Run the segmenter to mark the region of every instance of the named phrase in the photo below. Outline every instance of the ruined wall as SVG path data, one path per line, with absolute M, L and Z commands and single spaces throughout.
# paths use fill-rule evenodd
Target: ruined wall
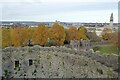
M 2 56 L 3 65 L 2 63 L 3 69 L 3 76 L 6 77 L 23 78 L 75 78 L 92 78 L 117 77 L 117 73 L 113 71 L 113 69 L 107 67 L 94 60 L 83 55 L 85 53 L 78 51 L 74 50 L 63 47 L 59 48 L 55 47 L 45 47 L 36 46 L 32 47 L 16 48 L 7 48 L 2 50 L 3 58 Z M 19 67 L 16 68 L 15 65 L 15 61 L 19 61 Z M 31 65 L 29 65 L 29 60 L 31 59 L 33 60 L 33 64 Z
M 118 56 L 114 55 L 104 55 L 98 51 L 99 52 L 87 51 L 86 52 L 85 51 L 83 55 L 88 57 L 101 63 L 102 64 L 112 68 L 115 70 L 119 69 L 118 68 L 118 64 L 119 64 L 118 60 Z

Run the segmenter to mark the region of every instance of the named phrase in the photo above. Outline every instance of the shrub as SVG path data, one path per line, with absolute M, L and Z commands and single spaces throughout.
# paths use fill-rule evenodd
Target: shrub
M 97 46 L 95 47 L 93 47 L 94 52 L 98 51 L 99 49 L 99 47 Z

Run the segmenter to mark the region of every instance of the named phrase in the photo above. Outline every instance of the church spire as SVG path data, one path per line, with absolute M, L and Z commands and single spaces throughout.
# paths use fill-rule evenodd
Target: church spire
M 111 13 L 110 20 L 110 27 L 113 27 L 113 13 Z
M 113 22 L 113 13 L 111 13 L 110 20 L 110 22 Z

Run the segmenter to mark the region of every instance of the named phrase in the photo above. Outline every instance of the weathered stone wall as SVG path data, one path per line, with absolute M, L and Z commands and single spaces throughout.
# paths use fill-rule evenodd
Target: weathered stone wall
M 84 52 L 84 54 L 81 54 L 88 57 L 101 63 L 102 64 L 112 68 L 115 70 L 119 69 L 118 68 L 118 63 L 119 65 L 118 60 L 118 56 L 114 55 L 104 55 L 99 52 L 88 51 Z
M 71 40 L 70 43 L 71 48 L 75 49 L 73 48 L 79 49 L 83 48 L 84 49 L 90 49 L 91 47 L 91 45 L 90 40 L 80 40 L 82 41 L 76 40 Z
M 117 73 L 112 70 L 114 69 L 109 68 L 90 58 L 86 57 L 87 56 L 82 54 L 84 54 L 84 51 L 80 51 L 82 52 L 76 50 L 70 49 L 63 47 L 45 47 L 36 46 L 32 47 L 16 48 L 7 48 L 2 50 L 3 57 L 3 65 L 2 63 L 3 69 L 3 75 L 4 77 L 9 76 L 7 77 L 22 78 L 58 78 L 86 78 L 100 78 L 113 77 L 117 77 Z M 19 61 L 19 65 L 20 64 L 18 68 L 15 68 L 15 61 Z M 29 59 L 32 59 L 33 61 L 33 65 L 29 66 Z M 9 75 L 5 75 L 6 72 Z

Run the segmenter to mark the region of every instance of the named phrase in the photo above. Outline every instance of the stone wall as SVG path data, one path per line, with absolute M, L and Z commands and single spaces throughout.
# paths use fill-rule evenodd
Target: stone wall
M 89 59 L 88 56 L 89 54 L 85 53 L 85 51 L 81 51 L 75 50 L 69 48 L 61 47 L 41 47 L 36 45 L 36 46 L 31 47 L 15 48 L 7 48 L 2 50 L 2 56 L 3 65 L 2 63 L 3 69 L 3 76 L 6 77 L 23 78 L 75 78 L 93 78 L 116 77 L 117 75 L 117 73 L 113 71 L 113 69 L 107 67 L 94 60 L 91 59 L 91 56 Z M 19 61 L 19 67 L 16 68 L 15 65 L 15 61 Z M 33 61 L 33 65 L 30 66 L 29 64 L 29 60 L 32 59 Z M 7 76 L 6 74 L 7 72 Z
M 74 48 L 79 50 L 79 49 L 83 48 L 81 49 L 90 49 L 91 47 L 91 45 L 90 40 L 79 40 L 81 41 L 75 40 L 71 40 L 70 43 L 71 48 L 73 48 L 74 50 Z
M 88 57 L 99 62 L 104 65 L 112 68 L 115 70 L 118 70 L 118 64 L 119 64 L 118 60 L 118 56 L 114 55 L 104 55 L 98 51 L 98 52 L 89 51 L 85 51 L 84 54 L 81 54 Z

